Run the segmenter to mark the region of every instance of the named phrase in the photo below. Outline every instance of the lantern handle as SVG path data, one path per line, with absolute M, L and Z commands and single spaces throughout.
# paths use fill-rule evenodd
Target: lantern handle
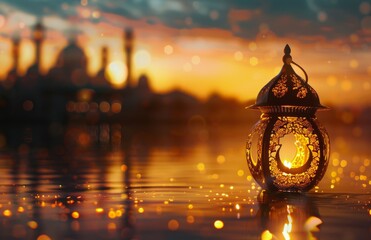
M 305 75 L 305 83 L 308 83 L 308 76 L 305 70 L 298 64 L 291 60 L 291 64 L 292 63 L 301 69 Z
M 283 62 L 286 64 L 288 64 L 292 63 L 298 67 L 304 72 L 305 76 L 305 81 L 307 85 L 308 82 L 308 76 L 305 70 L 299 65 L 293 61 L 291 55 L 290 56 L 291 50 L 291 49 L 289 45 L 287 43 L 284 49 L 285 56 L 284 54 L 283 58 Z

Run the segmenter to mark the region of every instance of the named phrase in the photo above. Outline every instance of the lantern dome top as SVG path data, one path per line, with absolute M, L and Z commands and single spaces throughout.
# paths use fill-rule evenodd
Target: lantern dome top
M 279 74 L 267 83 L 260 91 L 256 99 L 256 103 L 248 108 L 253 109 L 258 109 L 265 113 L 283 113 L 287 114 L 291 113 L 295 114 L 300 113 L 315 113 L 317 109 L 326 109 L 326 107 L 322 106 L 317 93 L 308 83 L 308 77 L 304 69 L 294 62 L 290 54 L 291 52 L 289 45 L 286 45 L 284 49 L 285 54 L 282 59 L 284 64 Z M 305 74 L 305 80 L 295 73 L 291 65 L 291 63 L 299 67 Z

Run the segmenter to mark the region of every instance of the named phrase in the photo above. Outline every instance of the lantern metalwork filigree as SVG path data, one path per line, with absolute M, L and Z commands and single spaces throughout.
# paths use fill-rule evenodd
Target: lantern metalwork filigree
M 280 73 L 264 86 L 259 93 L 255 104 L 249 107 L 251 109 L 259 109 L 262 113 L 260 120 L 256 123 L 248 137 L 246 147 L 246 155 L 248 166 L 253 177 L 263 188 L 273 191 L 279 190 L 284 191 L 306 191 L 314 187 L 322 178 L 326 170 L 329 159 L 329 138 L 327 132 L 320 124 L 315 115 L 317 109 L 327 109 L 320 104 L 319 98 L 316 92 L 308 83 L 308 77 L 304 69 L 295 63 L 290 55 L 291 49 L 286 45 L 283 60 L 284 64 Z M 295 73 L 291 64 L 298 66 L 305 74 L 305 80 Z

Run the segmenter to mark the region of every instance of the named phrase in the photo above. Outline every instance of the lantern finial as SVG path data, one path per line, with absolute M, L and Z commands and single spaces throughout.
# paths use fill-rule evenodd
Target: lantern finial
M 292 62 L 292 58 L 290 54 L 291 52 L 291 50 L 288 44 L 287 43 L 284 49 L 284 52 L 285 54 L 282 59 L 285 65 L 286 64 L 290 64 Z
M 290 55 L 291 51 L 290 47 L 287 43 L 284 49 L 285 56 L 286 55 Z

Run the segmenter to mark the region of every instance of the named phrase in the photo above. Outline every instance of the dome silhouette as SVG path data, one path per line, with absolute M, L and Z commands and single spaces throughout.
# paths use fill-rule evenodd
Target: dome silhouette
M 87 62 L 87 58 L 84 52 L 76 43 L 72 42 L 61 51 L 58 57 L 57 64 L 59 67 L 70 68 L 81 68 L 85 69 L 86 67 Z
M 83 50 L 72 40 L 68 46 L 67 46 L 59 53 L 56 66 L 49 71 L 49 77 L 52 81 L 51 84 L 55 86 L 82 86 L 86 85 L 89 81 L 89 77 L 87 73 L 87 58 Z

